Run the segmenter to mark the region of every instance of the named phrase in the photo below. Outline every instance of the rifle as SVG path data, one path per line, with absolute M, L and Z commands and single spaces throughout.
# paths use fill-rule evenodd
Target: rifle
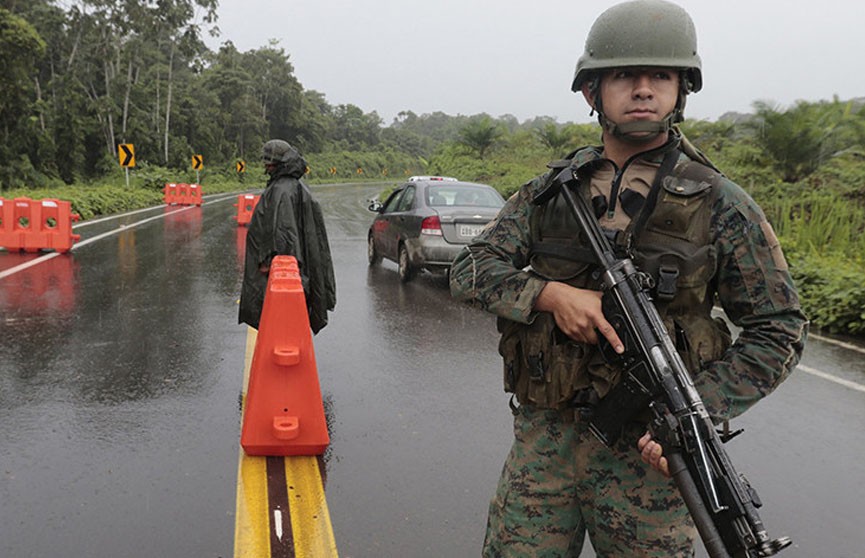
M 555 177 L 553 187 L 560 188 L 566 202 L 587 238 L 601 267 L 603 284 L 602 309 L 606 318 L 614 327 L 625 349 L 623 354 L 617 354 L 603 336 L 599 335 L 599 347 L 607 362 L 623 368 L 623 378 L 595 407 L 589 423 L 590 430 L 600 441 L 609 446 L 620 436 L 624 427 L 648 407 L 652 415 L 651 427 L 653 438 L 661 444 L 672 476 L 689 510 L 710 558 L 754 558 L 771 556 L 790 545 L 791 539 L 786 537 L 770 540 L 757 511 L 761 501 L 745 477 L 737 472 L 723 446 L 724 441 L 715 429 L 688 371 L 677 351 L 650 296 L 652 277 L 637 270 L 630 258 L 618 258 L 585 198 L 579 191 L 570 192 L 580 182 L 571 168 L 566 168 Z

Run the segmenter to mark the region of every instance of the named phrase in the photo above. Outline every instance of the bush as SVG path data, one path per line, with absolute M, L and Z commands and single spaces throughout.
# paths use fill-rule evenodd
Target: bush
M 397 180 L 412 175 L 427 174 L 426 163 L 421 159 L 405 153 L 395 151 L 391 149 L 387 149 L 380 151 L 341 151 L 313 154 L 306 157 L 311 171 L 306 178 L 312 181 L 359 180 Z
M 852 260 L 844 256 L 822 256 L 811 254 L 801 257 L 792 253 L 789 258 L 792 273 L 798 289 L 803 310 L 812 321 L 813 327 L 833 333 L 839 333 L 855 335 L 865 335 L 865 284 L 862 280 L 863 261 L 861 257 Z

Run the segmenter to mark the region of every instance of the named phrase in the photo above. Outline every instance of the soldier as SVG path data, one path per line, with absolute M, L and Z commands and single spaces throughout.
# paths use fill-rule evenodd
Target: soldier
M 662 448 L 647 435 L 647 420 L 633 422 L 613 447 L 606 447 L 589 433 L 586 419 L 592 407 L 620 379 L 621 371 L 606 364 L 596 347 L 601 334 L 621 353 L 621 341 L 601 310 L 600 282 L 592 252 L 580 244 L 579 227 L 557 189 L 547 188 L 563 168 L 572 168 L 602 227 L 615 233 L 615 245 L 654 279 L 653 298 L 713 420 L 719 423 L 743 412 L 788 377 L 801 355 L 808 328 L 779 243 L 763 212 L 745 192 L 716 169 L 674 126 L 682 119 L 687 94 L 701 90 L 702 76 L 693 21 L 681 7 L 662 0 L 638 0 L 619 4 L 602 13 L 591 28 L 571 86 L 599 116 L 603 146 L 582 148 L 552 164 L 549 172 L 523 185 L 489 226 L 454 261 L 449 281 L 453 296 L 498 315 L 505 390 L 512 393 L 515 439 L 489 509 L 484 557 L 579 556 L 587 532 L 598 557 L 651 557 L 693 556 L 696 531 L 676 487 L 668 476 Z M 716 303 L 741 331 L 734 343 L 724 321 L 710 314 Z
M 238 321 L 258 329 L 267 285 L 271 260 L 278 255 L 292 255 L 297 259 L 306 301 L 311 329 L 315 333 L 327 325 L 329 312 L 336 306 L 336 290 L 334 273 L 322 211 L 301 177 L 306 173 L 307 163 L 297 150 L 284 140 L 274 139 L 265 143 L 262 150 L 262 158 L 269 180 L 252 214 L 246 240 L 245 262 Z

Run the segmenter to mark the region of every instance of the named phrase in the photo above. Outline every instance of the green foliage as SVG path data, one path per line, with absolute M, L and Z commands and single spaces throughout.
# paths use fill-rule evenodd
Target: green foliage
M 865 205 L 865 147 L 855 147 L 838 153 L 821 166 L 803 182 L 805 189 L 810 190 L 835 192 L 851 203 Z
M 861 110 L 855 109 L 852 102 L 840 102 L 837 98 L 830 102 L 808 103 L 801 100 L 794 107 L 782 112 L 764 102 L 755 103 L 756 117 L 749 124 L 757 133 L 762 146 L 785 182 L 796 182 L 810 175 L 833 154 L 856 145 L 862 146 L 865 117 Z
M 461 145 L 454 143 L 449 143 L 441 146 L 430 160 L 429 171 L 430 175 L 451 176 L 464 180 L 482 182 L 488 181 L 493 173 L 494 161 L 482 160 L 471 154 Z
M 459 142 L 467 147 L 477 153 L 478 157 L 483 160 L 487 151 L 494 146 L 504 133 L 503 129 L 498 123 L 493 121 L 489 116 L 483 115 L 483 116 L 468 123 L 460 130 L 459 137 Z
M 10 182 L 43 183 L 47 180 L 42 170 L 35 166 L 24 153 L 38 152 L 40 147 L 38 136 L 33 134 L 36 122 L 31 119 L 30 108 L 34 103 L 32 99 L 35 94 L 34 68 L 45 52 L 46 44 L 35 28 L 29 22 L 6 9 L 0 7 L 0 58 L 3 62 L 3 71 L 0 77 L 0 184 Z M 16 145 L 20 140 L 21 146 Z
M 795 253 L 789 256 L 791 268 L 799 293 L 802 306 L 815 328 L 834 333 L 841 333 L 855 335 L 865 335 L 865 283 L 862 279 L 864 261 L 861 257 L 850 259 L 845 255 L 838 254 L 823 256 L 813 253 L 801 256 Z
M 377 145 L 380 141 L 380 132 L 381 120 L 375 111 L 369 114 L 364 114 L 362 110 L 354 105 L 338 105 L 333 111 L 334 122 L 332 142 L 340 149 L 353 150 L 362 150 Z
M 409 154 L 389 149 L 375 151 L 341 151 L 311 154 L 307 158 L 310 169 L 307 179 L 318 181 L 332 181 L 339 180 L 346 181 L 373 180 L 377 181 L 395 179 L 412 175 L 424 174 L 426 170 L 423 160 Z
M 572 140 L 571 135 L 565 127 L 560 127 L 553 123 L 548 123 L 535 131 L 538 139 L 554 153 L 560 153 L 564 151 L 565 147 L 572 144 Z
M 809 191 L 801 195 L 793 197 L 785 196 L 763 204 L 764 210 L 780 236 L 801 252 L 811 252 L 819 254 L 830 252 L 845 254 L 865 254 L 865 206 L 853 204 L 834 194 L 823 191 Z
M 476 157 L 459 142 L 450 142 L 441 145 L 430 160 L 429 170 L 430 174 L 453 176 L 463 180 L 479 182 L 493 186 L 507 198 L 525 182 L 536 175 L 550 159 L 548 148 L 542 144 L 534 133 L 526 130 L 503 136 L 498 147 L 483 159 Z
M 60 188 L 41 189 L 37 191 L 29 190 L 13 190 L 5 194 L 8 198 L 23 197 L 28 197 L 32 199 L 57 199 L 70 201 L 73 213 L 77 213 L 84 220 L 104 215 L 161 204 L 162 194 L 140 188 L 126 189 L 125 186 L 104 184 L 96 186 L 64 186 Z
M 600 127 L 594 124 L 575 124 L 571 123 L 560 125 L 554 122 L 548 122 L 535 129 L 535 134 L 542 144 L 546 146 L 553 157 L 562 157 L 569 151 L 576 147 L 580 147 L 599 143 L 600 133 Z

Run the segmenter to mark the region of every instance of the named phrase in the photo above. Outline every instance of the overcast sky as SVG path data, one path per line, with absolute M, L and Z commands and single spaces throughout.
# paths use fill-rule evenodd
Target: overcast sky
M 213 50 L 229 39 L 241 51 L 262 48 L 273 38 L 287 52 L 303 87 L 320 91 L 331 105 L 354 104 L 366 112 L 377 111 L 387 125 L 402 110 L 424 113 L 514 115 L 521 121 L 538 116 L 552 116 L 560 122 L 590 122 L 583 98 L 569 91 L 574 68 L 593 20 L 616 1 L 544 0 L 221 0 L 218 12 L 221 37 L 207 41 Z M 765 100 L 786 108 L 798 100 L 813 101 L 865 97 L 865 18 L 860 2 L 852 0 L 679 0 L 696 23 L 705 88 L 688 99 L 687 117 L 714 120 L 727 111 L 751 112 L 754 100 Z

